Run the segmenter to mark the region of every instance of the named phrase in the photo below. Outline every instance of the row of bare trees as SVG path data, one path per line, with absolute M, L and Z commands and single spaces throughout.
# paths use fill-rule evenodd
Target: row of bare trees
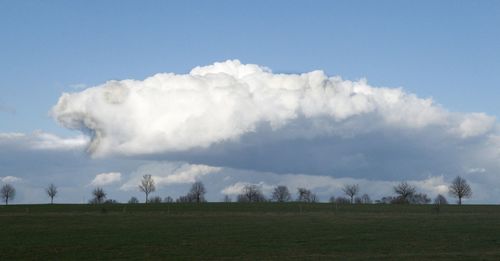
M 4 201 L 6 206 L 9 202 L 15 198 L 16 193 L 16 189 L 10 184 L 5 184 L 1 187 L 0 192 L 0 196 Z M 49 196 L 51 200 L 51 204 L 53 204 L 53 200 L 56 196 L 58 192 L 57 188 L 54 184 L 50 184 L 45 190 L 48 196 Z
M 266 201 L 281 202 L 289 202 L 293 200 L 288 187 L 281 185 L 275 187 L 269 199 L 266 198 L 259 186 L 250 184 L 243 187 L 242 191 L 236 198 L 236 202 L 262 202 Z M 422 193 L 417 193 L 416 187 L 406 182 L 402 182 L 393 188 L 396 196 L 388 196 L 374 202 L 377 203 L 404 204 L 427 204 L 431 202 L 427 195 Z M 368 195 L 364 194 L 360 197 L 356 196 L 360 194 L 360 188 L 358 184 L 347 184 L 341 189 L 347 197 L 331 197 L 329 202 L 343 204 L 368 204 L 373 202 Z M 145 194 L 145 203 L 169 203 L 174 201 L 170 196 L 163 199 L 157 196 L 150 199 L 149 195 L 156 190 L 155 181 L 150 174 L 144 175 L 138 188 Z M 464 178 L 459 176 L 454 179 L 449 187 L 449 194 L 458 199 L 458 204 L 461 205 L 464 198 L 470 198 L 472 195 L 472 189 Z M 187 194 L 176 199 L 175 201 L 180 203 L 193 202 L 197 203 L 206 202 L 205 196 L 206 192 L 205 186 L 202 182 L 198 181 L 192 184 L 191 188 Z M 296 202 L 314 203 L 319 201 L 317 195 L 306 188 L 301 187 L 297 189 L 297 195 Z M 102 188 L 98 187 L 92 191 L 93 198 L 88 202 L 95 204 L 117 202 L 110 199 L 106 200 L 107 195 Z M 6 205 L 15 197 L 16 191 L 14 187 L 9 184 L 4 184 L 0 190 L 0 195 Z M 58 193 L 58 189 L 54 184 L 50 184 L 45 190 L 50 199 L 52 205 Z M 434 204 L 447 204 L 446 198 L 440 194 L 434 200 Z M 138 198 L 132 197 L 128 203 L 139 203 Z M 227 194 L 224 198 L 224 202 L 231 202 L 232 200 Z

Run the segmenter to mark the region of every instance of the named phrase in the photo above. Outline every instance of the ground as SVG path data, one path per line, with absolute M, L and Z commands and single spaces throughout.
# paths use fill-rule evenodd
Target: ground
M 0 207 L 0 260 L 37 259 L 41 260 L 148 259 L 221 260 L 226 259 L 253 260 L 274 259 L 278 260 L 331 259 L 344 260 L 358 259 L 403 260 L 443 259 L 500 260 L 500 206 L 456 205 L 443 206 L 438 210 L 432 205 L 336 205 L 326 203 L 310 204 L 288 203 L 284 204 L 272 203 L 247 204 L 231 203 L 174 204 L 131 205 L 125 204 L 101 205 L 13 205 Z

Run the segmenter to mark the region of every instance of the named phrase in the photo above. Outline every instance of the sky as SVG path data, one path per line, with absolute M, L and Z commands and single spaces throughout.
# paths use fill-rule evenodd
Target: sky
M 93 187 L 103 186 L 110 197 L 123 202 L 132 196 L 142 197 L 136 186 L 142 174 L 152 174 L 159 185 L 155 195 L 176 197 L 186 192 L 193 181 L 200 180 L 206 184 L 208 200 L 221 200 L 226 194 L 234 197 L 245 184 L 258 184 L 268 195 L 274 185 L 285 184 L 293 191 L 300 186 L 310 188 L 323 200 L 342 195 L 341 186 L 356 183 L 374 199 L 391 194 L 393 185 L 406 179 L 433 198 L 439 193 L 447 195 L 447 186 L 456 175 L 466 177 L 475 193 L 466 203 L 498 203 L 500 175 L 500 129 L 498 124 L 500 91 L 500 4 L 496 1 L 275 1 L 140 1 L 0 1 L 0 182 L 13 184 L 19 190 L 13 203 L 43 203 L 48 200 L 42 188 L 53 182 L 61 189 L 56 202 L 87 202 Z

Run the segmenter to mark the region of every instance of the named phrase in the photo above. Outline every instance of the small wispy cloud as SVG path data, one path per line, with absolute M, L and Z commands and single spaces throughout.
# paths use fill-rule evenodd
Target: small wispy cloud
M 22 181 L 22 179 L 18 177 L 12 176 L 6 176 L 4 177 L 0 177 L 0 181 L 3 183 L 13 183 Z
M 117 172 L 112 172 L 108 173 L 102 173 L 95 176 L 95 177 L 90 184 L 90 186 L 104 186 L 116 183 L 119 183 L 121 180 L 121 173 Z
M 486 171 L 486 169 L 484 168 L 469 168 L 467 171 L 467 173 L 485 173 Z

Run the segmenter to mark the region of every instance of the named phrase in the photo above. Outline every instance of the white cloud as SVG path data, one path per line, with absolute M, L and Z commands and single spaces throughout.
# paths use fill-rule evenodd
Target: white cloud
M 75 93 L 64 93 L 52 110 L 53 117 L 65 127 L 85 131 L 93 136 L 88 150 L 95 156 L 114 154 L 133 155 L 183 151 L 207 147 L 225 142 L 235 142 L 245 135 L 259 132 L 261 126 L 268 125 L 274 133 L 286 129 L 295 129 L 290 134 L 308 137 L 349 134 L 353 136 L 360 132 L 370 132 L 381 128 L 402 129 L 421 131 L 426 128 L 433 128 L 442 135 L 449 135 L 464 139 L 489 134 L 495 127 L 495 118 L 482 114 L 462 114 L 450 113 L 429 99 L 421 99 L 400 89 L 370 87 L 365 80 L 354 82 L 326 76 L 321 70 L 300 74 L 274 74 L 268 68 L 251 64 L 241 64 L 237 59 L 193 69 L 189 74 L 181 75 L 170 73 L 157 74 L 142 81 L 134 80 L 112 81 Z
M 135 190 L 140 183 L 142 176 L 149 173 L 153 178 L 157 187 L 162 187 L 175 184 L 183 184 L 192 183 L 207 175 L 219 172 L 222 168 L 205 165 L 170 162 L 160 162 L 158 163 L 153 163 L 144 165 L 134 172 L 129 180 L 121 186 L 121 190 Z
M 63 138 L 53 134 L 37 130 L 30 134 L 18 133 L 0 133 L 0 144 L 15 144 L 19 148 L 31 149 L 36 150 L 66 150 L 81 149 L 85 147 L 89 142 L 89 138 L 83 135 L 79 135 L 74 137 L 67 138 Z
M 467 168 L 467 173 L 485 173 L 486 171 L 486 169 L 484 168 L 469 168 L 468 170 Z
M 3 183 L 13 183 L 22 181 L 22 179 L 18 177 L 12 176 L 6 176 L 4 177 L 0 177 L 0 181 Z
M 112 184 L 119 183 L 121 180 L 121 173 L 117 172 L 112 172 L 108 173 L 102 173 L 95 176 L 95 177 L 90 184 L 92 186 L 104 186 Z
M 263 193 L 267 194 L 271 193 L 274 187 L 273 185 L 270 185 L 262 181 L 258 183 L 241 182 L 237 182 L 231 185 L 226 187 L 221 190 L 221 193 L 225 195 L 237 195 L 242 193 L 245 186 L 250 185 L 255 185 L 259 187 L 262 191 Z
M 493 130 L 495 126 L 496 121 L 495 117 L 489 116 L 483 113 L 472 113 L 463 115 L 463 119 L 459 124 L 453 131 L 460 135 L 463 138 L 473 137 L 483 135 Z

